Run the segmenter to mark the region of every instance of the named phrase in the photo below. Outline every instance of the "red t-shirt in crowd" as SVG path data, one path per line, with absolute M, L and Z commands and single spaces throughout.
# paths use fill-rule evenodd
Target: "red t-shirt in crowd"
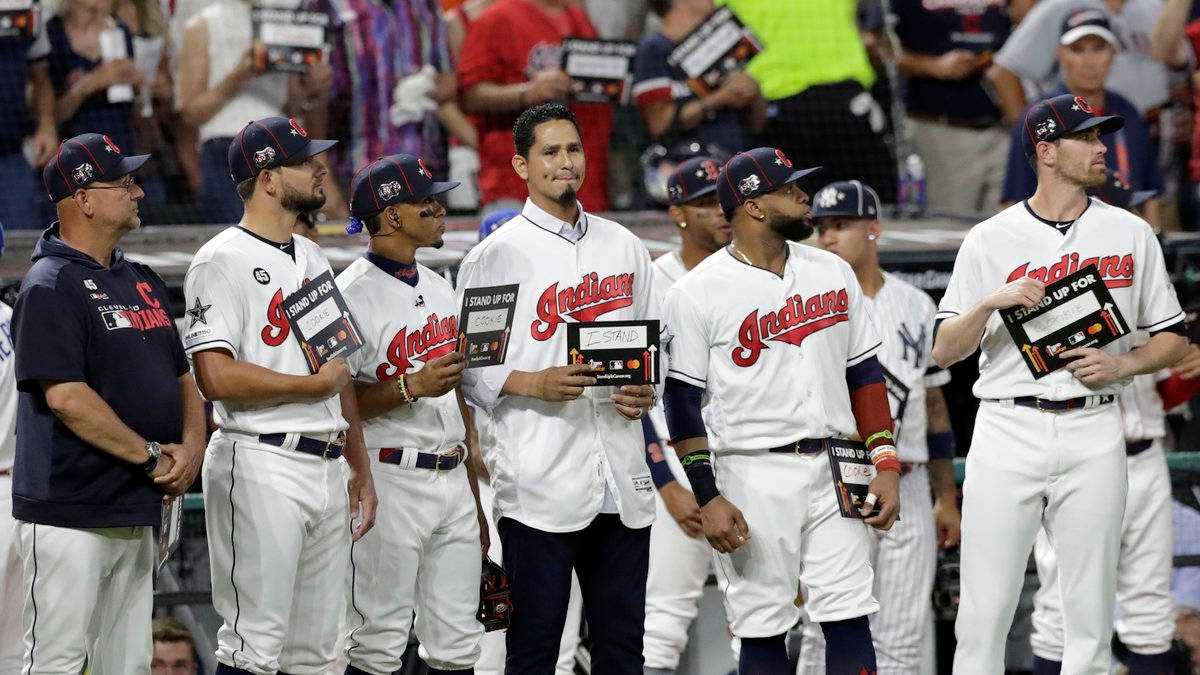
M 551 16 L 528 0 L 502 0 L 478 15 L 468 28 L 458 63 L 459 84 L 463 91 L 479 83 L 515 84 L 531 80 L 539 70 L 560 67 L 562 38 L 569 37 L 597 38 L 597 32 L 581 8 L 565 2 L 561 15 Z M 518 112 L 474 116 L 479 138 L 480 169 L 478 178 L 484 204 L 502 199 L 524 199 L 528 194 L 526 186 L 510 165 L 515 150 L 512 131 Z M 578 119 L 586 158 L 586 176 L 578 197 L 586 211 L 604 211 L 608 209 L 607 181 L 608 167 L 608 146 L 612 125 L 612 111 L 608 105 L 571 103 L 570 108 Z
M 1196 86 L 1200 78 L 1200 69 L 1193 76 L 1193 97 L 1194 121 L 1192 136 L 1191 153 L 1189 160 L 1189 179 L 1193 182 L 1200 182 L 1200 86 Z M 1200 18 L 1189 23 L 1185 28 L 1185 36 L 1197 59 L 1200 63 Z

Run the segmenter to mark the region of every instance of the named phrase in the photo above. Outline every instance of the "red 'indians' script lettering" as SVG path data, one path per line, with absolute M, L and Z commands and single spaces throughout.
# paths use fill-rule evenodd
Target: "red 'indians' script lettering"
M 128 319 L 134 328 L 140 331 L 146 331 L 151 329 L 165 327 L 173 325 L 171 320 L 167 313 L 164 309 L 152 307 L 150 308 L 133 310 L 133 309 L 120 310 L 121 315 Z
M 1120 288 L 1132 286 L 1135 269 L 1132 254 L 1100 256 L 1081 260 L 1078 253 L 1073 252 L 1062 256 L 1060 260 L 1052 265 L 1029 269 L 1030 263 L 1026 262 L 1014 269 L 1009 275 L 1006 282 L 1012 282 L 1024 276 L 1035 278 L 1047 283 L 1054 282 L 1087 266 L 1093 266 L 1097 268 L 1107 288 Z
M 457 316 L 439 318 L 437 313 L 430 315 L 422 328 L 409 332 L 402 327 L 391 340 L 386 353 L 387 362 L 379 365 L 376 370 L 377 380 L 384 381 L 395 379 L 412 368 L 412 359 L 425 363 L 449 353 L 455 348 L 457 337 Z
M 281 288 L 274 293 L 267 310 L 267 325 L 262 328 L 261 335 L 263 342 L 272 347 L 278 346 L 286 340 L 291 331 L 282 307 L 283 295 Z
M 566 321 L 565 316 L 579 322 L 595 321 L 599 316 L 633 304 L 634 273 L 611 275 L 601 279 L 595 272 L 584 275 L 578 285 L 559 290 L 557 281 L 541 294 L 536 304 L 537 319 L 531 325 L 531 335 L 535 340 L 544 341 L 552 337 L 560 324 Z
M 741 367 L 750 367 L 756 363 L 762 351 L 769 348 L 767 340 L 779 341 L 799 346 L 806 337 L 848 319 L 848 297 L 846 291 L 842 289 L 812 296 L 806 299 L 796 294 L 786 301 L 782 308 L 765 314 L 760 319 L 758 310 L 752 311 L 742 322 L 738 331 L 739 346 L 734 348 L 731 355 L 734 363 Z

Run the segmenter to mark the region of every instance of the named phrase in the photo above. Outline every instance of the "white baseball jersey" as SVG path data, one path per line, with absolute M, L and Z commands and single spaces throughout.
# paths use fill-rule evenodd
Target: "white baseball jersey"
M 651 259 L 639 238 L 617 223 L 581 211 L 576 224 L 563 223 L 527 200 L 522 213 L 479 244 L 463 259 L 458 278 L 459 296 L 466 289 L 509 284 L 520 284 L 505 364 L 464 371 L 463 392 L 475 405 L 491 409 L 494 422 L 494 444 L 485 454 L 499 513 L 546 532 L 567 532 L 582 529 L 600 513 L 609 492 L 625 527 L 647 527 L 654 518 L 653 486 L 645 460 L 645 445 L 640 423 L 624 419 L 609 400 L 614 387 L 591 386 L 576 400 L 559 403 L 524 397 L 501 396 L 502 387 L 513 370 L 532 372 L 567 364 L 566 324 L 573 321 L 659 319 L 659 303 L 653 292 Z
M 226 349 L 236 358 L 285 374 L 310 375 L 307 361 L 285 317 L 282 300 L 331 267 L 317 244 L 294 234 L 295 260 L 275 244 L 234 225 L 215 236 L 196 253 L 184 280 L 188 320 L 182 343 L 189 355 L 208 349 Z M 278 433 L 326 434 L 341 431 L 349 427 L 342 416 L 339 396 L 335 395 L 322 401 L 277 403 L 214 401 L 214 415 L 217 425 L 224 430 L 249 434 Z
M 660 256 L 654 260 L 653 264 L 660 295 L 685 275 L 688 271 L 678 251 L 678 249 Z
M 950 372 L 940 369 L 932 359 L 932 330 L 936 306 L 927 293 L 889 273 L 883 272 L 884 283 L 874 298 L 864 295 L 863 299 L 883 346 L 877 355 L 884 372 L 895 430 L 899 459 L 904 462 L 928 462 L 926 398 L 926 387 L 941 386 L 950 381 Z
M 1134 441 L 1163 438 L 1166 434 L 1166 412 L 1163 408 L 1163 401 L 1157 389 L 1157 382 L 1171 375 L 1168 369 L 1155 374 L 1146 374 L 1135 376 L 1130 384 L 1121 393 L 1119 399 L 1124 425 L 1124 434 L 1127 441 Z
M 1184 316 L 1167 275 L 1160 246 L 1147 222 L 1130 213 L 1092 198 L 1084 212 L 1065 233 L 1035 216 L 1024 202 L 1016 204 L 970 229 L 960 248 L 951 277 L 936 318 L 945 319 L 968 311 L 990 292 L 1025 275 L 1050 283 L 1087 265 L 1096 265 L 1122 316 L 1130 325 L 1128 334 L 1102 348 L 1113 355 L 1129 352 L 1134 343 L 1134 328 L 1155 332 L 1182 321 Z M 983 336 L 978 379 L 972 391 L 979 399 L 1008 399 L 1023 395 L 1059 400 L 1098 394 L 1117 394 L 1127 382 L 1114 382 L 1101 388 L 1090 389 L 1063 368 L 1035 381 L 998 313 L 994 312 L 988 319 Z
M 703 416 L 710 433 L 710 448 L 719 452 L 764 450 L 804 438 L 848 437 L 857 431 L 849 400 L 845 369 L 874 355 L 881 345 L 863 302 L 861 289 L 850 266 L 832 253 L 791 242 L 782 277 L 739 260 L 729 247 L 708 257 L 667 292 L 663 315 L 672 332 L 669 376 L 704 389 Z
M 365 258 L 358 258 L 337 276 L 337 283 L 362 333 L 364 347 L 347 359 L 356 380 L 368 382 L 393 381 L 402 373 L 416 372 L 428 362 L 454 350 L 457 342 L 457 305 L 453 288 L 446 280 L 427 267 L 417 264 L 417 286 L 412 286 L 396 278 Z M 451 391 L 437 398 L 422 398 L 410 405 L 400 405 L 387 413 L 363 422 L 363 434 L 367 448 L 413 448 L 423 452 L 439 453 L 464 441 L 466 433 L 455 393 Z
M 0 472 L 12 470 L 15 454 L 15 427 L 17 411 L 17 392 L 15 380 L 15 361 L 10 326 L 12 310 L 7 304 L 0 303 Z M 7 532 L 0 533 L 0 537 L 7 538 Z

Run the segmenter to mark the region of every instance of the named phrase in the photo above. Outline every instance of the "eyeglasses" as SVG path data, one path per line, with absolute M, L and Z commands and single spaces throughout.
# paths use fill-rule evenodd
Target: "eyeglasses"
M 132 189 L 136 186 L 136 182 L 131 176 L 127 176 L 121 183 L 115 186 L 105 186 L 89 185 L 83 189 L 100 189 L 123 190 L 127 192 L 132 192 Z

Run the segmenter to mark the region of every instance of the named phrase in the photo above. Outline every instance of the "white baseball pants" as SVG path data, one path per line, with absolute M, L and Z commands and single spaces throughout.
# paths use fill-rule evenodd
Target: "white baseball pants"
M 400 669 L 416 610 L 416 632 L 420 642 L 419 655 L 429 666 L 443 670 L 462 670 L 472 667 L 480 655 L 479 643 L 484 631 L 475 616 L 479 603 L 482 557 L 475 503 L 464 465 L 445 472 L 377 462 L 378 449 L 372 449 L 372 471 L 379 501 L 375 527 L 351 547 L 351 593 L 347 616 L 346 654 L 354 667 L 379 675 L 388 675 Z
M 82 672 L 86 664 L 93 675 L 149 675 L 152 655 L 151 626 L 153 598 L 152 577 L 157 549 L 150 526 L 85 529 L 65 528 L 17 521 L 15 542 L 23 563 L 24 597 L 22 616 L 24 633 L 23 675 L 59 675 Z
M 1059 556 L 1062 601 L 1073 610 L 1064 617 L 1063 672 L 1075 675 L 1104 675 L 1109 672 L 1111 627 L 1126 490 L 1126 466 L 1121 412 L 1115 403 L 1056 414 L 994 401 L 982 401 L 978 411 L 971 448 L 966 461 L 962 526 L 960 607 L 956 623 L 957 646 L 953 673 L 964 675 L 1001 675 L 1004 671 L 1004 649 L 1030 553 L 1038 530 L 1044 527 Z
M 902 517 L 887 532 L 870 529 L 871 563 L 875 576 L 873 594 L 879 604 L 879 611 L 869 618 L 879 675 L 916 675 L 920 670 L 925 629 L 930 625 L 931 599 L 937 561 L 936 538 L 931 490 L 925 465 L 921 464 L 900 479 Z M 820 624 L 809 620 L 804 629 L 798 672 L 802 675 L 825 675 L 825 643 Z
M 23 638 L 22 615 L 24 588 L 22 577 L 22 563 L 16 547 L 16 522 L 12 516 L 12 502 L 11 497 L 12 481 L 11 474 L 0 475 L 0 675 L 18 675 L 21 669 L 23 650 Z
M 210 439 L 203 468 L 205 512 L 210 558 L 214 608 L 224 621 L 218 632 L 217 660 L 228 665 L 262 675 L 270 675 L 280 670 L 297 675 L 324 675 L 337 657 L 349 575 L 349 510 L 343 459 L 329 460 L 291 450 L 292 439 L 282 449 L 259 443 L 254 438 L 217 431 Z
M 1131 651 L 1141 654 L 1160 654 L 1170 649 L 1175 630 L 1172 614 L 1174 605 L 1170 590 L 1173 551 L 1170 480 L 1161 441 L 1157 438 L 1151 447 L 1138 455 L 1128 457 L 1128 496 L 1122 528 L 1116 590 L 1117 617 L 1116 630 L 1122 641 Z M 1063 606 L 1055 551 L 1044 532 L 1039 532 L 1034 550 L 1041 585 L 1034 597 L 1033 632 L 1031 642 L 1034 653 L 1045 659 L 1061 662 L 1063 653 Z

